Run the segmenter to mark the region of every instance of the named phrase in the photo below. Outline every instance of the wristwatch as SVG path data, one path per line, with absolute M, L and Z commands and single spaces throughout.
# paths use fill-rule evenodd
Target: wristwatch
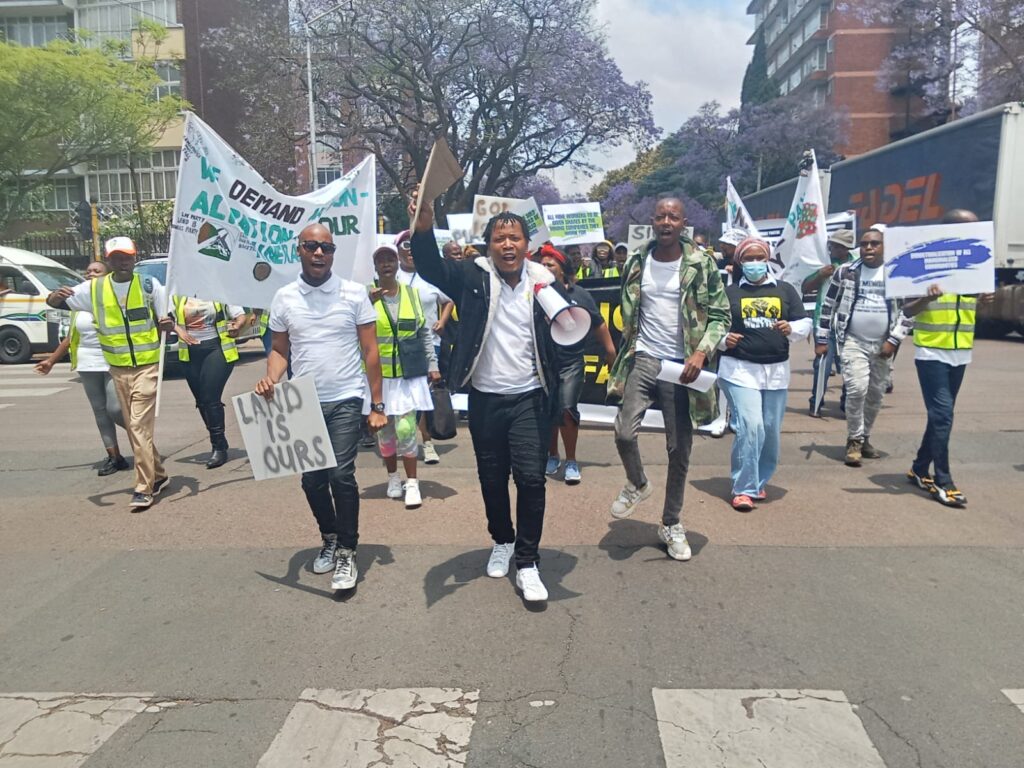
M 377 413 L 384 414 L 385 412 L 385 405 L 383 402 L 371 403 L 371 410 Z

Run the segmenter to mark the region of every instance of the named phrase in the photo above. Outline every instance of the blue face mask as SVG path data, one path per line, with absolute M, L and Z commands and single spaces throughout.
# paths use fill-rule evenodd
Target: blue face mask
M 757 283 L 767 276 L 768 272 L 768 263 L 764 261 L 757 261 L 755 262 L 746 262 L 742 264 L 742 270 L 744 278 L 750 282 Z

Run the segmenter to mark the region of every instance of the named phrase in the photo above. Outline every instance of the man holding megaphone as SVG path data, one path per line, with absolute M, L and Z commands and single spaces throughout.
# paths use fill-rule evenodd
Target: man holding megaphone
M 575 312 L 563 289 L 545 267 L 528 260 L 529 228 L 523 217 L 506 211 L 490 219 L 484 233 L 487 255 L 459 262 L 443 260 L 433 235 L 434 213 L 431 199 L 421 201 L 417 212 L 418 189 L 409 208 L 412 225 L 412 254 L 418 274 L 454 300 L 460 320 L 447 375 L 453 389 L 469 385 L 469 424 L 490 533 L 494 543 L 486 569 L 489 577 L 506 577 L 513 554 L 517 570 L 516 584 L 527 602 L 546 601 L 548 594 L 538 572 L 539 548 L 545 509 L 545 469 L 548 441 L 558 399 L 559 367 L 555 335 L 562 344 L 573 344 L 588 332 L 591 318 L 587 312 Z M 516 486 L 516 525 L 512 522 L 508 480 L 510 471 Z

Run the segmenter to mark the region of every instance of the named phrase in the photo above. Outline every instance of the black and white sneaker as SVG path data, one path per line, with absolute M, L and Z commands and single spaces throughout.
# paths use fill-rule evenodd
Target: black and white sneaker
M 355 587 L 358 577 L 358 569 L 356 563 L 356 551 L 345 547 L 339 547 L 337 551 L 337 558 L 334 573 L 331 584 L 333 590 L 346 590 Z
M 139 492 L 134 492 L 129 503 L 132 512 L 140 512 L 152 506 L 154 500 L 153 495 Z
M 164 487 L 169 481 L 169 477 L 165 477 L 154 482 L 152 493 L 154 497 L 160 494 Z
M 322 547 L 318 554 L 314 559 L 312 565 L 313 572 L 317 574 L 323 574 L 331 572 L 335 567 L 338 547 L 336 534 L 330 534 L 322 539 Z
M 127 461 L 121 456 L 115 457 L 108 455 L 100 467 L 97 471 L 97 476 L 107 476 L 116 472 L 127 469 L 129 466 Z

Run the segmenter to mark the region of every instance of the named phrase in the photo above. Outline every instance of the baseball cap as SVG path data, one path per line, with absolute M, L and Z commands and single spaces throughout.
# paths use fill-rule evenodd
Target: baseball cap
M 124 236 L 119 236 L 108 239 L 105 244 L 104 252 L 107 257 L 116 252 L 124 253 L 133 256 L 137 255 L 136 247 L 131 238 Z
M 851 250 L 856 247 L 856 239 L 853 231 L 849 229 L 840 229 L 829 234 L 828 242 L 834 243 Z
M 377 255 L 384 252 L 394 255 L 396 257 L 398 256 L 398 252 L 397 248 L 393 245 L 389 244 L 382 244 L 377 247 L 374 251 L 372 256 L 375 261 Z
M 725 231 L 719 238 L 719 242 L 734 246 L 737 246 L 748 237 L 748 233 L 744 230 L 739 228 L 732 228 Z

